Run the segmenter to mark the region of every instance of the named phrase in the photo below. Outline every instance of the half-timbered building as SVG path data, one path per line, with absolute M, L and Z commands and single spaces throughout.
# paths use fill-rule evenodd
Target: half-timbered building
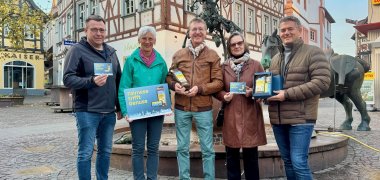
M 56 31 L 57 41 L 55 45 L 54 58 L 59 66 L 58 69 L 58 84 L 62 84 L 62 73 L 63 61 L 65 54 L 70 47 L 70 43 L 77 41 L 84 35 L 83 29 L 85 25 L 85 19 L 91 14 L 97 14 L 103 17 L 106 21 L 107 34 L 106 41 L 117 50 L 118 56 L 123 66 L 125 58 L 138 46 L 137 34 L 140 27 L 147 25 L 154 26 L 157 31 L 157 39 L 155 47 L 163 56 L 169 65 L 173 54 L 182 47 L 188 27 L 188 24 L 191 19 L 202 13 L 202 5 L 197 2 L 194 9 L 189 8 L 195 0 L 75 0 L 58 0 L 57 4 L 58 10 L 58 16 L 56 20 Z M 261 58 L 260 47 L 263 35 L 270 34 L 278 25 L 279 20 L 283 15 L 284 0 L 222 0 L 218 2 L 220 9 L 220 13 L 226 18 L 233 21 L 243 30 L 249 45 L 252 57 L 257 60 Z M 223 51 L 221 47 L 217 48 L 209 36 L 206 43 L 212 48 L 216 49 L 221 57 L 223 57 Z

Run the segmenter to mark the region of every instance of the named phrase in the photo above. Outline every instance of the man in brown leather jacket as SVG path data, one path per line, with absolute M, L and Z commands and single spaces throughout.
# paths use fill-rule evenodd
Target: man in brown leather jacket
M 213 145 L 213 129 L 212 106 L 212 94 L 222 90 L 223 86 L 222 77 L 222 73 L 220 63 L 220 58 L 215 51 L 207 47 L 204 42 L 207 28 L 205 23 L 201 18 L 196 18 L 190 21 L 189 34 L 190 40 L 186 47 L 178 51 L 174 54 L 170 70 L 177 69 L 181 71 L 190 85 L 191 86 L 187 89 L 173 79 L 172 73 L 167 76 L 167 82 L 170 88 L 175 91 L 175 118 L 177 142 L 177 157 L 179 173 L 179 179 L 183 180 L 190 179 L 190 169 L 189 152 L 190 134 L 192 122 L 194 118 L 202 150 L 203 171 L 205 180 L 211 180 L 215 179 L 215 170 L 214 166 L 215 160 L 215 155 Z
M 282 158 L 284 162 L 287 179 L 294 179 L 311 180 L 312 176 L 308 164 L 308 154 L 312 131 L 317 119 L 317 112 L 320 94 L 329 88 L 330 80 L 330 65 L 321 49 L 315 46 L 304 44 L 301 38 L 302 27 L 300 22 L 295 16 L 288 16 L 280 19 L 280 37 L 283 42 L 284 50 L 272 58 L 270 70 L 274 75 L 281 74 L 284 79 L 284 89 L 277 92 L 278 94 L 268 99 L 269 103 L 268 111 L 273 130 Z

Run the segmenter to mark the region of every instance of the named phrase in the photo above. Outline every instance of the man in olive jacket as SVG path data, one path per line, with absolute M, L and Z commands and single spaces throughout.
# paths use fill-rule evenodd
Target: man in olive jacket
M 288 16 L 280 19 L 280 37 L 283 42 L 284 50 L 273 57 L 270 70 L 274 75 L 281 74 L 284 79 L 284 90 L 276 91 L 277 95 L 268 98 L 269 105 L 268 110 L 273 130 L 285 167 L 286 175 L 288 179 L 298 179 L 307 180 L 312 179 L 311 171 L 308 165 L 308 153 L 312 132 L 317 119 L 317 113 L 320 94 L 329 88 L 330 80 L 330 65 L 321 49 L 311 45 L 304 44 L 301 38 L 301 34 L 302 30 L 300 21 L 294 16 Z

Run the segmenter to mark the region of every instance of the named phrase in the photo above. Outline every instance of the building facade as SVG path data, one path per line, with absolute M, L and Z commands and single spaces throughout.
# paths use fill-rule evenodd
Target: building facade
M 331 24 L 336 22 L 333 18 L 329 13 L 325 7 L 325 0 L 286 0 L 285 3 L 284 13 L 286 17 L 292 15 L 299 18 L 301 22 L 302 26 L 302 38 L 306 44 L 314 45 L 323 49 L 331 49 Z
M 171 63 L 171 59 L 173 54 L 182 47 L 188 27 L 188 22 L 202 12 L 202 4 L 197 3 L 194 9 L 189 8 L 196 0 L 90 0 L 58 0 L 55 7 L 58 11 L 54 26 L 54 33 L 55 41 L 52 46 L 53 48 L 53 77 L 55 77 L 52 84 L 59 85 L 63 85 L 62 80 L 62 71 L 64 64 L 64 57 L 72 43 L 79 41 L 80 37 L 84 36 L 85 19 L 92 14 L 96 14 L 102 16 L 106 21 L 106 26 L 107 30 L 106 41 L 117 50 L 117 54 L 123 66 L 126 57 L 132 53 L 139 46 L 137 38 L 137 34 L 140 27 L 147 25 L 154 26 L 157 31 L 157 38 L 155 49 L 159 51 L 165 59 L 169 66 Z M 283 15 L 284 0 L 238 0 L 230 1 L 222 0 L 218 2 L 220 9 L 220 13 L 226 18 L 233 21 L 243 30 L 249 45 L 252 57 L 258 61 L 261 57 L 260 47 L 263 35 L 269 35 L 278 25 L 279 20 Z M 222 58 L 223 56 L 223 51 L 222 47 L 217 48 L 211 40 L 211 36 L 207 37 L 206 44 L 217 51 Z
M 45 67 L 44 62 L 43 38 L 42 33 L 36 35 L 32 33 L 29 33 L 25 30 L 24 35 L 25 37 L 22 42 L 24 48 L 20 49 L 13 48 L 9 36 L 12 31 L 10 31 L 7 24 L 2 22 L 0 26 L 1 39 L 0 52 L 0 94 L 10 94 L 14 92 L 14 89 L 21 89 L 24 91 L 17 91 L 32 95 L 40 95 L 44 93 L 44 82 L 45 84 L 44 71 Z M 18 0 L 16 1 L 9 1 L 7 6 L 19 6 L 26 5 L 29 9 L 40 10 L 32 0 Z M 7 18 L 13 18 L 14 15 L 2 14 L 1 16 L 10 16 Z M 36 28 L 25 25 L 25 29 L 29 28 Z M 2 3 L 6 3 L 3 0 Z M 4 19 L 5 17 L 0 18 Z
M 380 109 L 380 90 L 379 92 L 380 86 L 380 0 L 368 0 L 368 16 L 367 23 L 359 24 L 354 26 L 358 32 L 356 36 L 357 52 L 359 56 L 366 56 L 368 60 L 371 64 L 371 70 L 374 74 L 374 105 L 373 105 L 375 109 Z

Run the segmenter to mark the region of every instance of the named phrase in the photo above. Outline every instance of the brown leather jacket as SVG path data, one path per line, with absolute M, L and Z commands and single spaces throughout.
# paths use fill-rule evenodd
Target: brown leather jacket
M 224 113 L 223 134 L 223 141 L 224 145 L 233 148 L 250 148 L 259 146 L 267 143 L 264 123 L 263 112 L 261 104 L 252 99 L 252 97 L 247 97 L 244 95 L 238 94 L 234 94 L 232 100 L 226 105 Z M 264 71 L 259 62 L 252 59 L 250 59 L 242 68 L 240 75 L 240 82 L 245 82 L 248 87 L 253 87 L 253 78 L 255 73 L 262 72 Z M 237 78 L 236 74 L 227 62 L 222 65 L 224 82 L 224 89 L 216 94 L 216 98 L 221 101 L 224 101 L 224 96 L 230 89 L 230 82 L 236 82 Z
M 304 44 L 300 38 L 294 44 L 291 52 L 289 61 L 286 65 L 282 65 L 284 58 L 279 54 L 273 57 L 270 70 L 274 75 L 278 74 L 284 74 L 284 81 L 285 101 L 279 102 L 270 100 L 268 109 L 271 123 L 274 124 L 292 124 L 315 123 L 317 119 L 319 98 L 321 93 L 328 90 L 331 80 L 330 65 L 321 49 L 315 46 Z M 281 67 L 283 67 L 283 73 L 281 73 Z
M 191 87 L 198 86 L 198 94 L 193 97 L 188 97 L 184 95 L 179 94 L 175 94 L 175 108 L 180 110 L 187 111 L 198 112 L 207 111 L 212 109 L 212 94 L 222 90 L 223 86 L 223 81 L 221 68 L 220 63 L 220 58 L 215 51 L 205 46 L 203 50 L 200 52 L 199 56 L 194 59 L 192 52 L 188 48 L 184 48 L 178 51 L 173 55 L 172 64 L 169 71 L 169 73 L 171 69 L 177 68 L 182 72 L 189 83 Z M 172 76 L 170 72 L 166 79 L 170 89 L 174 90 L 174 86 L 176 82 Z

